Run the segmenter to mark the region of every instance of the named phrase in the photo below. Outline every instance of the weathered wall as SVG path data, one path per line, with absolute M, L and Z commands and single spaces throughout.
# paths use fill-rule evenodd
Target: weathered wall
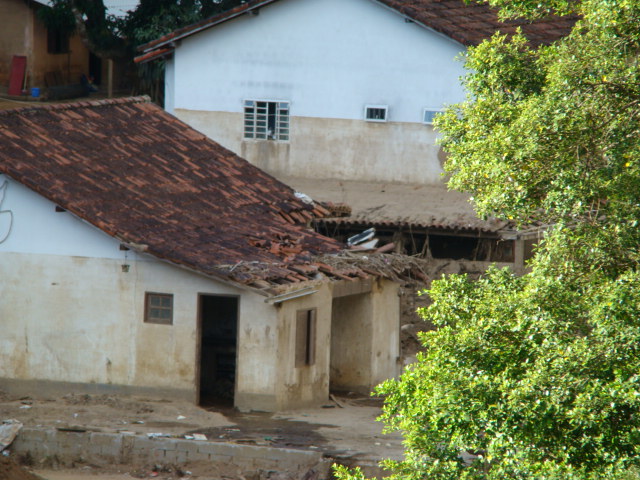
M 195 399 L 196 387 L 198 294 L 240 295 L 239 325 L 238 394 L 266 393 L 274 397 L 276 377 L 276 307 L 264 303 L 264 298 L 177 268 L 149 257 L 119 250 L 118 242 L 66 212 L 55 212 L 55 205 L 13 181 L 9 182 L 3 198 L 0 193 L 0 316 L 3 328 L 0 338 L 0 378 L 161 388 Z M 147 291 L 174 294 L 174 325 L 144 324 L 144 295 Z M 128 271 L 123 271 L 122 264 L 131 265 Z M 0 175 L 0 186 L 8 180 Z
M 0 316 L 3 320 L 3 334 L 0 340 L 0 377 L 139 386 L 169 388 L 189 393 L 195 399 L 198 293 L 215 294 L 240 294 L 237 290 L 158 262 L 132 261 L 129 272 L 122 272 L 121 260 L 1 252 L 0 259 L 2 282 L 2 301 L 0 305 Z M 265 318 L 273 308 L 264 304 L 261 298 L 254 295 L 244 295 L 241 300 L 240 329 L 239 343 L 244 346 L 238 362 L 238 373 L 258 371 L 263 374 L 237 383 L 239 390 L 247 387 L 247 380 L 252 390 L 272 389 L 273 367 L 262 353 L 270 347 L 255 333 L 256 325 Z M 174 294 L 174 312 L 173 325 L 144 324 L 144 295 L 146 291 Z
M 332 311 L 331 369 L 331 388 L 335 390 L 345 390 L 369 393 L 370 389 L 373 319 L 371 295 L 367 294 L 351 295 L 334 299 Z
M 423 108 L 437 109 L 465 98 L 457 78 L 464 73 L 462 63 L 453 59 L 465 48 L 449 38 L 404 20 L 403 16 L 370 0 L 285 0 L 261 9 L 258 15 L 245 15 L 183 40 L 169 66 L 167 109 L 217 141 L 273 172 L 361 180 L 432 182 L 439 181 L 440 168 L 432 128 L 421 124 Z M 290 142 L 261 141 L 256 144 L 242 143 L 242 114 L 244 99 L 290 101 L 291 131 Z M 374 124 L 363 121 L 364 107 L 369 104 L 389 105 L 389 124 Z M 205 115 L 205 111 L 220 112 L 227 115 Z
M 278 370 L 278 382 L 277 401 L 279 410 L 290 408 L 296 405 L 316 405 L 327 401 L 329 393 L 329 361 L 331 326 L 331 295 L 329 285 L 325 283 L 314 286 L 316 293 L 285 302 L 279 308 L 278 339 L 279 349 L 277 353 Z M 296 337 L 296 313 L 300 310 L 312 309 L 316 308 L 315 353 L 315 360 L 312 365 L 301 366 L 295 367 Z
M 356 179 L 362 181 L 387 181 L 417 183 L 433 183 L 441 181 L 442 168 L 439 156 L 440 147 L 435 145 L 436 135 L 432 126 L 405 122 L 372 123 L 356 119 L 334 119 L 307 117 L 293 117 L 290 122 L 291 142 L 243 140 L 243 113 L 233 113 L 197 111 L 177 109 L 173 113 L 180 119 L 261 168 L 277 176 L 298 176 L 306 178 L 323 178 Z
M 322 473 L 323 478 L 327 478 L 332 463 L 323 457 L 322 452 L 216 442 L 196 441 L 172 438 L 149 438 L 145 436 L 118 433 L 82 432 L 70 432 L 29 428 L 23 428 L 11 446 L 11 451 L 18 456 L 29 456 L 36 464 L 54 460 L 62 465 L 73 466 L 81 458 L 85 462 L 98 465 L 121 464 L 144 465 L 156 464 L 173 466 L 198 463 L 212 466 L 210 468 L 235 466 L 246 474 L 254 473 L 259 470 L 281 471 L 301 477 L 311 468 Z
M 27 87 L 36 86 L 45 87 L 44 76 L 46 72 L 60 70 L 68 83 L 79 83 L 82 73 L 88 73 L 89 53 L 78 35 L 74 35 L 70 40 L 70 53 L 58 54 L 48 54 L 47 49 L 47 31 L 42 23 L 36 16 L 36 8 L 29 6 L 24 0 L 0 0 L 0 18 L 2 22 L 2 28 L 0 32 L 0 85 L 8 87 L 11 60 L 13 55 L 23 55 L 27 57 Z
M 399 320 L 400 314 L 399 284 L 386 280 L 379 280 L 374 285 L 372 301 L 372 309 L 374 316 L 372 335 L 371 377 L 369 382 L 372 387 L 387 379 L 395 377 L 399 374 L 400 354 L 400 324 Z
M 0 87 L 8 87 L 11 62 L 13 55 L 23 55 L 29 58 L 32 54 L 33 46 L 32 39 L 33 19 L 30 7 L 22 0 L 0 0 L 0 18 L 2 22 L 2 27 L 0 33 Z
M 34 27 L 33 48 L 32 57 L 28 59 L 30 75 L 29 76 L 28 85 L 33 86 L 45 87 L 45 73 L 55 71 L 60 71 L 64 79 L 67 84 L 76 84 L 80 83 L 82 73 L 89 75 L 89 52 L 80 39 L 79 35 L 73 35 L 69 40 L 69 53 L 50 54 L 47 50 L 47 29 L 36 17 L 33 22 Z M 32 14 L 35 18 L 35 12 Z
M 346 390 L 367 393 L 384 380 L 397 376 L 399 369 L 400 344 L 399 337 L 399 319 L 400 307 L 397 284 L 386 280 L 374 281 L 371 293 L 345 296 L 333 299 L 332 316 L 331 360 L 331 389 Z
M 278 334 L 279 323 L 278 312 L 275 307 L 264 303 L 264 298 L 257 297 L 255 307 L 249 310 L 243 301 L 240 305 L 240 322 L 238 326 L 238 343 L 237 358 L 235 406 L 244 411 L 253 410 L 273 411 L 277 410 L 278 404 L 277 399 L 279 382 L 278 361 L 276 357 L 280 349 Z

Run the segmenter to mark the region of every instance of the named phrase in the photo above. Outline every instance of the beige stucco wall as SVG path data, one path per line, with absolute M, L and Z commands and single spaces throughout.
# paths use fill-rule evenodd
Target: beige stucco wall
M 82 73 L 88 73 L 89 67 L 89 53 L 78 35 L 74 35 L 70 40 L 70 54 L 48 54 L 47 49 L 47 31 L 41 21 L 36 17 L 35 8 L 30 6 L 23 0 L 0 0 L 0 17 L 2 24 L 0 31 L 0 86 L 8 87 L 10 68 L 13 55 L 22 55 L 27 57 L 27 87 L 38 86 L 45 87 L 44 76 L 46 72 L 60 70 L 68 83 L 79 83 Z
M 371 292 L 332 299 L 333 289 L 331 283 L 315 284 L 315 293 L 281 303 L 278 309 L 277 327 L 272 352 L 276 352 L 275 377 L 272 390 L 245 389 L 236 395 L 236 405 L 243 410 L 256 409 L 268 411 L 283 410 L 305 406 L 318 405 L 327 401 L 330 388 L 345 389 L 369 393 L 375 385 L 398 374 L 399 339 L 399 301 L 397 284 L 384 280 L 377 280 Z M 295 366 L 296 338 L 296 315 L 298 310 L 316 309 L 315 360 L 312 365 Z M 271 337 L 274 332 L 270 324 L 265 323 L 264 330 L 256 327 L 255 332 L 270 339 L 266 346 L 271 344 Z M 258 369 L 253 375 L 262 375 L 262 371 Z M 264 358 L 268 358 L 266 350 Z
M 66 83 L 71 84 L 75 84 L 80 83 L 81 74 L 89 74 L 89 52 L 77 34 L 72 36 L 69 41 L 69 53 L 51 54 L 47 53 L 47 30 L 41 22 L 36 19 L 33 23 L 34 25 L 33 50 L 32 57 L 28 58 L 28 69 L 30 73 L 27 85 L 45 87 L 45 73 L 53 71 L 60 71 Z
M 313 289 L 317 291 L 312 294 L 284 302 L 278 307 L 277 344 L 277 372 L 275 398 L 275 410 L 283 410 L 298 406 L 317 405 L 327 401 L 329 393 L 329 360 L 331 329 L 331 296 L 330 283 L 317 283 Z M 298 310 L 316 309 L 315 354 L 315 362 L 311 365 L 295 367 L 296 337 L 296 315 Z
M 0 253 L 0 274 L 2 293 L 0 304 L 3 333 L 0 337 L 0 378 L 146 387 L 171 391 L 177 396 L 194 400 L 196 395 L 198 294 L 241 295 L 239 318 L 239 343 L 243 346 L 238 365 L 238 373 L 245 378 L 236 387 L 261 391 L 273 388 L 274 369 L 267 359 L 274 354 L 270 344 L 255 331 L 266 323 L 275 324 L 275 308 L 264 303 L 264 297 L 243 291 L 157 261 L 133 261 L 129 272 L 122 272 L 122 260 L 15 253 Z M 143 322 L 144 308 L 145 291 L 174 294 L 174 325 L 147 324 Z
M 373 323 L 372 340 L 371 373 L 370 383 L 372 387 L 387 379 L 396 377 L 399 373 L 400 363 L 400 307 L 399 284 L 382 279 L 374 284 L 374 294 L 372 298 L 372 309 L 375 319 Z
M 142 260 L 129 259 L 130 269 L 126 272 L 122 270 L 123 259 L 113 259 L 2 252 L 0 256 L 0 274 L 2 293 L 0 308 L 3 330 L 0 340 L 0 380 L 46 381 L 65 384 L 122 387 L 128 392 L 161 390 L 165 395 L 197 401 L 199 331 L 198 326 L 198 294 L 240 296 L 235 404 L 239 409 L 273 411 L 321 404 L 328 399 L 330 376 L 330 354 L 342 358 L 345 371 L 337 377 L 345 387 L 366 391 L 384 379 L 395 376 L 398 351 L 398 307 L 397 286 L 384 280 L 374 283 L 373 292 L 332 301 L 332 287 L 326 282 L 314 285 L 315 293 L 275 305 L 265 302 L 265 297 L 229 286 L 152 259 Z M 316 309 L 315 360 L 312 365 L 295 367 L 296 313 L 305 309 Z M 169 293 L 174 295 L 174 325 L 144 324 L 144 292 Z M 342 318 L 339 327 L 332 321 L 332 308 Z M 361 302 L 355 309 L 348 306 L 355 296 Z
M 0 0 L 0 17 L 2 24 L 0 35 L 0 86 L 5 88 L 8 87 L 11 62 L 13 55 L 23 55 L 29 58 L 32 54 L 33 48 L 32 34 L 33 26 L 33 18 L 32 11 L 24 0 Z
M 243 140 L 243 113 L 211 112 L 175 109 L 174 114 L 189 125 L 263 169 L 275 175 L 294 176 L 309 178 L 331 178 L 370 181 L 425 183 L 441 183 L 441 148 L 435 145 L 436 137 L 433 127 L 417 123 L 397 122 L 377 123 L 358 120 L 302 117 L 292 117 L 290 123 L 290 142 Z
M 368 393 L 379 383 L 398 374 L 399 344 L 399 308 L 398 285 L 386 280 L 379 280 L 373 283 L 372 293 L 345 296 L 333 299 L 331 354 L 331 388 L 338 390 L 346 390 Z
M 358 294 L 333 299 L 331 355 L 331 388 L 340 391 L 356 391 L 368 394 L 370 388 L 372 343 L 373 321 L 371 294 Z

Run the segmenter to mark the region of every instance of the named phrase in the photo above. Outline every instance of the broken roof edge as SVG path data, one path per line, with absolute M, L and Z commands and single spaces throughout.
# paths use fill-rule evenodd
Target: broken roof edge
M 220 282 L 233 287 L 252 291 L 266 297 L 270 296 L 270 292 L 231 280 L 221 275 L 217 275 L 200 270 L 195 267 L 173 261 L 149 250 L 148 246 L 143 244 L 132 242 L 116 234 L 107 232 L 106 230 L 75 213 L 71 210 L 63 207 L 66 211 L 79 221 L 87 226 L 98 230 L 133 251 L 140 255 L 152 257 L 156 260 L 173 266 Z M 56 202 L 36 189 L 14 178 L 11 174 L 0 172 L 0 175 L 5 175 L 13 181 L 30 189 L 42 196 L 52 203 L 57 204 Z
M 315 257 L 315 261 L 322 263 L 331 268 L 343 272 L 349 272 L 355 269 L 359 269 L 370 277 L 380 277 L 401 284 L 411 283 L 417 281 L 424 284 L 429 283 L 428 260 L 397 253 L 386 253 L 358 252 L 350 250 L 345 250 L 332 254 L 326 254 Z M 346 279 L 338 277 L 338 281 Z
M 55 205 L 59 206 L 79 221 L 91 228 L 96 229 L 138 254 L 149 256 L 156 260 L 220 282 L 239 289 L 248 290 L 266 297 L 278 294 L 280 286 L 299 285 L 315 280 L 311 278 L 295 281 L 284 281 L 293 274 L 301 274 L 296 270 L 301 264 L 310 263 L 305 257 L 297 258 L 298 264 L 293 261 L 261 262 L 248 262 L 252 264 L 278 266 L 285 274 L 271 278 L 263 278 L 256 276 L 249 281 L 243 281 L 234 278 L 231 274 L 238 266 L 243 264 L 242 260 L 234 265 L 216 265 L 206 269 L 181 261 L 177 258 L 171 258 L 162 253 L 155 250 L 148 245 L 133 241 L 118 233 L 109 229 L 106 225 L 93 222 L 76 211 L 73 207 L 59 202 L 37 184 L 15 178 L 11 173 L 0 169 L 0 175 L 5 175 L 13 181 L 26 187 Z M 280 279 L 284 283 L 275 283 L 274 278 Z M 262 286 L 253 286 L 262 283 Z
M 242 290 L 246 290 L 268 298 L 274 294 L 274 293 L 268 290 L 255 287 L 230 279 L 221 274 L 217 275 L 210 272 L 205 272 L 195 267 L 185 264 L 180 263 L 158 255 L 151 251 L 145 250 L 139 250 L 135 248 L 135 244 L 128 243 L 123 240 L 122 242 L 124 245 L 129 247 L 137 253 L 141 255 L 153 257 L 155 260 L 189 272 L 224 284 L 228 286 Z M 117 240 L 117 237 L 112 237 Z
M 412 230 L 431 229 L 441 231 L 458 232 L 462 232 L 466 233 L 475 232 L 479 234 L 500 236 L 504 232 L 511 232 L 507 223 L 496 219 L 499 224 L 492 227 L 487 221 L 484 225 L 479 225 L 481 220 L 477 220 L 477 224 L 469 224 L 465 225 L 458 223 L 433 223 L 414 221 L 408 221 L 400 219 L 395 220 L 369 219 L 365 217 L 356 216 L 354 217 L 331 217 L 315 218 L 314 223 L 322 225 L 338 225 L 362 228 L 373 227 L 379 229 L 387 229 L 391 228 Z

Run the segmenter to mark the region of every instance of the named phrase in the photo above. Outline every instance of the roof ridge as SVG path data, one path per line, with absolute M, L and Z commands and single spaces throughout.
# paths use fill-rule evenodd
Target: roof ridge
M 155 49 L 165 43 L 174 40 L 186 32 L 196 31 L 201 27 L 206 29 L 215 24 L 220 20 L 228 20 L 264 5 L 272 3 L 278 0 L 246 0 L 240 4 L 227 10 L 216 13 L 208 17 L 172 31 L 160 37 L 150 41 L 137 47 L 137 51 L 144 52 Z
M 52 110 L 57 111 L 70 110 L 82 108 L 103 106 L 108 105 L 118 105 L 140 103 L 150 103 L 152 99 L 147 95 L 140 95 L 142 96 L 127 97 L 111 98 L 95 100 L 91 100 L 54 104 L 48 104 L 32 105 L 10 109 L 0 110 L 0 118 L 13 115 L 19 115 L 33 111 L 50 111 Z

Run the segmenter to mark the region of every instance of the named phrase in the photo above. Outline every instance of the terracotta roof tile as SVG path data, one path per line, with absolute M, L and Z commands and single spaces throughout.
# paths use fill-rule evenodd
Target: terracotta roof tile
M 200 272 L 257 287 L 308 280 L 318 271 L 311 264 L 314 256 L 340 251 L 340 243 L 316 233 L 301 224 L 327 211 L 307 204 L 296 198 L 292 189 L 181 122 L 144 98 L 131 98 L 0 111 L 0 172 L 13 178 L 63 208 L 129 245 L 144 245 L 147 253 Z M 251 269 L 233 269 L 234 265 L 251 263 L 260 267 Z

